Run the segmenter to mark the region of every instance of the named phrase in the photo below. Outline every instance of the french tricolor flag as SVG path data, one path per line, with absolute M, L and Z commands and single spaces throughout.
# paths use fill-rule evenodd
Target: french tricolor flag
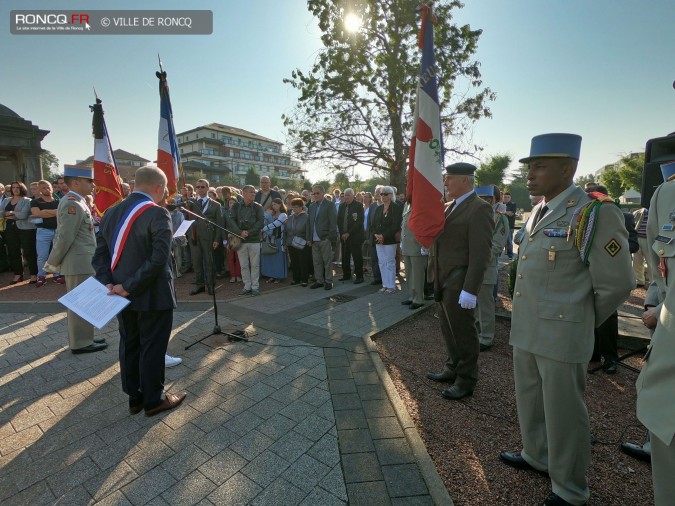
M 167 186 L 170 196 L 175 195 L 178 190 L 177 186 L 179 179 L 179 170 L 181 165 L 173 121 L 173 117 L 168 84 L 166 78 L 166 71 L 156 72 L 156 76 L 159 78 L 160 108 L 160 119 L 158 135 L 158 143 L 157 166 L 166 174 L 167 180 Z
M 97 98 L 96 104 L 89 107 L 93 113 L 92 122 L 93 135 L 95 139 L 94 146 L 94 157 L 93 168 L 95 187 L 94 202 L 97 213 L 102 216 L 108 208 L 121 201 L 123 197 L 121 186 L 121 180 L 114 157 L 113 152 L 106 125 L 101 100 Z
M 444 153 L 435 67 L 433 29 L 433 14 L 429 5 L 423 3 L 420 7 L 422 14 L 422 20 L 419 35 L 419 46 L 422 50 L 422 59 L 413 124 L 413 133 L 410 147 L 407 186 L 407 196 L 412 196 L 412 208 L 408 226 L 419 243 L 426 248 L 430 247 L 433 240 L 444 229 L 444 205 L 443 167 Z

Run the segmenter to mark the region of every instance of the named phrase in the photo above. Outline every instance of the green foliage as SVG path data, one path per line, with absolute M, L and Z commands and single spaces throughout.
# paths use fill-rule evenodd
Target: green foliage
M 586 174 L 588 175 L 583 175 L 579 176 L 574 180 L 575 184 L 579 186 L 583 189 L 587 183 L 595 183 L 596 179 L 594 175 L 592 174 Z
M 44 150 L 40 155 L 41 168 L 42 172 L 42 178 L 48 181 L 53 182 L 60 176 L 62 176 L 62 171 L 59 170 L 59 160 L 52 152 L 48 150 Z
M 623 156 L 615 166 L 624 188 L 628 189 L 632 188 L 640 190 L 642 183 L 642 178 L 645 160 L 645 153 L 632 153 Z
M 502 154 L 491 156 L 486 163 L 481 164 L 476 173 L 476 182 L 480 185 L 488 185 L 493 184 L 499 187 L 502 186 L 506 171 L 512 160 L 509 155 Z
M 504 191 L 510 191 L 512 198 L 512 202 L 515 202 L 519 209 L 526 211 L 530 211 L 532 207 L 529 193 L 526 186 L 527 180 L 527 172 L 528 170 L 527 165 L 521 165 L 516 171 L 511 182 L 504 187 Z
M 252 185 L 256 187 L 256 188 L 259 186 L 260 178 L 259 174 L 257 172 L 254 167 L 249 167 L 245 176 L 245 185 Z
M 348 175 L 344 172 L 339 172 L 335 174 L 334 181 L 332 186 L 335 188 L 339 188 L 343 191 L 350 186 L 350 181 Z
M 298 102 L 293 112 L 282 117 L 288 132 L 289 144 L 299 157 L 307 161 L 319 161 L 331 169 L 338 165 L 344 169 L 366 166 L 389 175 L 388 182 L 403 191 L 421 55 L 417 45 L 419 17 L 414 8 L 416 3 L 403 0 L 358 1 L 347 4 L 330 0 L 308 0 L 308 8 L 318 21 L 323 45 L 309 73 L 296 68 L 284 81 L 299 92 Z M 453 24 L 452 10 L 462 7 L 460 0 L 440 0 L 434 7 L 438 22 L 434 29 L 436 66 L 442 122 L 446 150 L 464 154 L 476 151 L 476 146 L 467 146 L 466 134 L 478 119 L 491 116 L 488 103 L 496 97 L 489 88 L 483 87 L 478 61 L 473 58 L 481 31 Z M 363 25 L 359 33 L 348 33 L 344 27 L 343 18 L 348 12 L 346 5 L 351 6 L 352 13 L 362 17 Z
M 616 198 L 620 197 L 625 191 L 627 189 L 617 169 L 610 166 L 603 171 L 600 177 L 600 181 L 607 189 L 611 197 Z

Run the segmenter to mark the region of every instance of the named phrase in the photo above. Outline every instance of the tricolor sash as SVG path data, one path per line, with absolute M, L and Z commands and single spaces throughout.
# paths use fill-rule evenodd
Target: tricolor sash
M 123 216 L 115 231 L 113 238 L 113 249 L 111 261 L 111 271 L 114 271 L 122 253 L 130 232 L 132 226 L 136 219 L 147 210 L 156 204 L 151 200 L 144 196 L 142 200 L 136 204 L 129 207 Z

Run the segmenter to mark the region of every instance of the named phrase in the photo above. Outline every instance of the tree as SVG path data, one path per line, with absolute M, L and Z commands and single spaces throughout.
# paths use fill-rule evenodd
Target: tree
M 353 12 L 348 13 L 343 3 L 330 0 L 307 0 L 309 10 L 318 19 L 323 46 L 314 65 L 308 73 L 296 68 L 284 82 L 300 92 L 294 112 L 281 116 L 288 131 L 289 144 L 299 157 L 307 161 L 320 161 L 330 168 L 338 165 L 344 168 L 370 167 L 380 174 L 389 173 L 389 183 L 404 191 L 405 177 L 421 55 L 417 46 L 418 18 L 414 8 L 416 3 L 402 0 L 356 1 L 351 3 Z M 469 129 L 478 119 L 492 115 L 487 104 L 496 96 L 489 88 L 483 88 L 478 61 L 473 60 L 481 30 L 472 30 L 469 25 L 459 26 L 452 23 L 452 10 L 462 7 L 460 0 L 441 0 L 433 7 L 439 23 L 434 28 L 436 66 L 442 126 L 446 150 L 466 155 L 476 152 L 476 146 L 467 146 Z M 356 33 L 349 33 L 343 23 L 347 13 L 362 18 L 362 28 Z
M 587 183 L 595 183 L 596 181 L 595 175 L 591 174 L 586 174 L 588 175 L 583 175 L 579 176 L 574 180 L 575 184 L 581 187 L 582 188 L 584 188 Z
M 476 173 L 476 182 L 480 185 L 488 185 L 493 184 L 499 187 L 502 186 L 506 171 L 512 160 L 510 156 L 504 154 L 490 157 L 486 163 L 481 164 Z
M 617 163 L 615 166 L 624 188 L 627 189 L 634 188 L 640 190 L 642 183 L 642 178 L 645 160 L 645 153 L 632 153 L 623 156 Z
M 339 172 L 335 174 L 333 186 L 342 190 L 343 191 L 350 186 L 350 181 L 348 175 L 344 172 Z
M 42 178 L 47 181 L 54 182 L 62 174 L 59 170 L 59 160 L 52 152 L 48 150 L 44 150 L 40 155 L 41 168 L 42 172 Z
M 600 177 L 600 182 L 605 186 L 611 197 L 616 198 L 620 197 L 625 192 L 626 188 L 624 185 L 618 170 L 614 167 L 610 166 L 603 171 Z
M 260 180 L 260 177 L 254 167 L 249 167 L 245 176 L 245 184 L 247 185 L 251 185 L 257 188 L 259 184 Z
M 528 169 L 527 165 L 521 165 L 517 170 L 512 180 L 504 189 L 510 192 L 512 197 L 512 201 L 516 203 L 519 209 L 526 211 L 530 211 L 532 207 L 529 193 L 526 186 Z

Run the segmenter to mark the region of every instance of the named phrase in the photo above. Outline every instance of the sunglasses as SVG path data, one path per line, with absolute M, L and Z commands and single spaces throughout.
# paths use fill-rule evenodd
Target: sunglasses
M 382 193 L 379 195 L 384 196 L 390 196 L 393 194 L 389 193 Z

